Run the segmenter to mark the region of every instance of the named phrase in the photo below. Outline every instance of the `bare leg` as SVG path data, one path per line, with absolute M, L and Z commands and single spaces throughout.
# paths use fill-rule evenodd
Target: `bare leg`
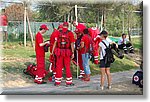
M 111 86 L 112 76 L 111 78 L 110 68 L 106 68 L 105 71 L 107 76 L 108 86 Z
M 8 34 L 7 31 L 4 31 L 5 35 L 5 40 L 7 43 L 8 38 Z
M 101 69 L 101 87 L 105 86 L 104 85 L 105 75 L 105 68 L 101 68 L 100 71 Z

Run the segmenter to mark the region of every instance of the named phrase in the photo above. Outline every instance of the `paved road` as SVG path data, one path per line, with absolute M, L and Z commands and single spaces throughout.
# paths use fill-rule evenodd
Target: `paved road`
M 91 77 L 91 81 L 89 82 L 84 82 L 80 80 L 74 79 L 73 81 L 75 84 L 75 86 L 67 87 L 65 86 L 65 82 L 64 80 L 61 84 L 61 86 L 57 87 L 53 85 L 53 82 L 49 82 L 46 84 L 41 85 L 33 84 L 32 86 L 19 88 L 7 88 L 3 89 L 2 95 L 3 94 L 58 94 L 70 94 L 68 95 L 75 94 L 100 94 L 105 95 L 105 94 L 109 95 L 113 94 L 137 94 L 142 95 L 143 92 L 142 89 L 141 89 L 135 85 L 131 84 L 132 76 L 135 72 L 135 70 L 131 70 L 129 71 L 122 72 L 112 73 L 113 82 L 112 80 L 112 89 L 107 89 L 105 86 L 104 90 L 102 90 L 99 88 L 100 82 L 100 77 L 99 75 L 93 76 Z M 106 86 L 107 86 L 106 82 L 105 85 Z

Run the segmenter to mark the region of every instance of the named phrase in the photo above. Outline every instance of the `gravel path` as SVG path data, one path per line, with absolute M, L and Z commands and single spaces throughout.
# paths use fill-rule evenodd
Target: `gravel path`
M 100 77 L 99 75 L 93 76 L 91 77 L 91 81 L 89 82 L 84 82 L 80 80 L 74 79 L 73 80 L 75 86 L 67 87 L 65 86 L 65 82 L 64 80 L 61 84 L 61 86 L 57 87 L 53 85 L 55 83 L 51 82 L 46 83 L 48 84 L 39 85 L 35 84 L 35 83 L 30 86 L 26 87 L 8 88 L 3 88 L 3 90 L 2 94 L 49 94 L 70 94 L 68 95 L 75 94 L 93 94 L 110 95 L 127 94 L 138 95 L 142 95 L 143 93 L 142 89 L 137 86 L 132 84 L 131 82 L 133 74 L 137 71 L 135 70 L 132 70 L 128 71 L 112 73 L 112 89 L 108 89 L 106 88 L 107 84 L 105 82 L 105 86 L 104 90 L 102 90 L 99 88 L 100 82 Z

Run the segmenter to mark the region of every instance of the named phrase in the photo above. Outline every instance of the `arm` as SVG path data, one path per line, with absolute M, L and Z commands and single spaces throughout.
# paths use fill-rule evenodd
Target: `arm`
M 39 46 L 41 47 L 45 45 L 46 44 L 48 43 L 46 42 L 42 42 L 44 43 L 40 43 Z
M 71 59 L 75 58 L 74 57 L 74 42 L 72 42 L 71 45 L 71 50 L 72 54 Z
M 81 46 L 78 48 L 81 49 L 84 47 L 84 42 L 81 42 Z
M 55 41 L 52 48 L 52 53 L 51 54 L 55 53 L 54 52 L 55 46 L 56 48 L 57 41 Z

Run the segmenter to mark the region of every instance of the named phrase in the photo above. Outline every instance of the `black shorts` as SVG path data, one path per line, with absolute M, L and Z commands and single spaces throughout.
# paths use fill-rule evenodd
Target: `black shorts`
M 106 64 L 105 63 L 103 58 L 101 61 L 100 59 L 100 68 L 110 68 L 110 63 Z

